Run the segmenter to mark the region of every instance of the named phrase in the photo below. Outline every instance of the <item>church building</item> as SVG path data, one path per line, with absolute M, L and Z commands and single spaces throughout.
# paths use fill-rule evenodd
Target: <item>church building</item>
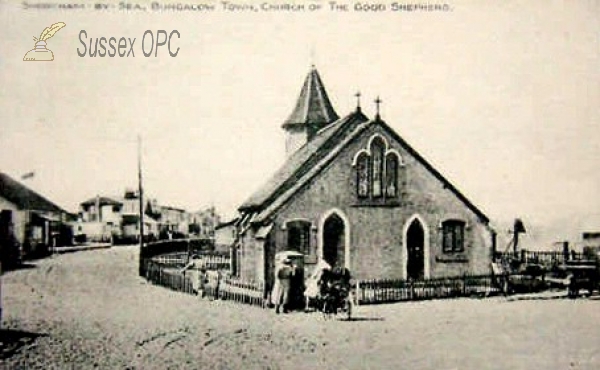
M 239 207 L 238 239 L 234 252 L 234 273 L 245 279 L 265 282 L 269 288 L 274 278 L 275 253 L 289 250 L 301 253 L 306 273 L 322 258 L 330 264 L 347 267 L 355 279 L 418 279 L 460 275 L 464 273 L 488 273 L 495 241 L 494 231 L 489 227 L 489 218 L 440 173 L 381 118 L 379 112 L 371 119 L 362 112 L 359 103 L 356 110 L 340 118 L 333 107 L 317 70 L 313 67 L 306 78 L 294 109 L 282 127 L 286 134 L 287 159 L 281 168 Z

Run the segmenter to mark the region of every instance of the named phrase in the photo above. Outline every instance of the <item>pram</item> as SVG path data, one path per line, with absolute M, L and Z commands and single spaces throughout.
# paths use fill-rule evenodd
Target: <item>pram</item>
M 328 271 L 324 273 L 321 279 L 321 290 L 318 299 L 318 306 L 325 317 L 331 318 L 339 313 L 345 313 L 349 321 L 351 318 L 353 305 L 349 270 L 345 268 L 337 268 L 332 271 Z

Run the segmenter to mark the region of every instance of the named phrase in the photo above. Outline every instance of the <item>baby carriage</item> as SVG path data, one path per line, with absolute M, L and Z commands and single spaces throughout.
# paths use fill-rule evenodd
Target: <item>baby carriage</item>
M 353 305 L 349 270 L 345 268 L 337 268 L 332 271 L 329 271 L 322 276 L 321 283 L 321 291 L 319 297 L 320 304 L 319 305 L 321 310 L 326 317 L 331 317 L 336 315 L 339 313 L 345 313 L 348 320 L 351 319 Z

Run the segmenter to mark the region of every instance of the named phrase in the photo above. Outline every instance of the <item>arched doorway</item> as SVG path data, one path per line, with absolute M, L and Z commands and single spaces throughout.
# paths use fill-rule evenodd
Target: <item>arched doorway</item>
M 345 237 L 345 224 L 341 217 L 335 213 L 332 213 L 325 221 L 323 225 L 323 259 L 332 266 L 345 266 L 345 246 L 346 242 Z
M 425 276 L 425 232 L 423 226 L 419 220 L 415 218 L 410 224 L 406 233 L 406 240 L 405 238 L 407 256 L 406 273 L 407 279 L 423 279 Z

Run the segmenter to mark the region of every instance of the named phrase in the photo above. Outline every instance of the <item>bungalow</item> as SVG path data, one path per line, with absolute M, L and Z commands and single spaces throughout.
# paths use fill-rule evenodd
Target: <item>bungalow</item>
M 5 174 L 0 172 L 0 259 L 3 264 L 17 263 L 21 258 L 48 253 L 51 247 L 68 244 L 70 240 L 70 229 L 67 225 L 69 213 L 46 198 Z

